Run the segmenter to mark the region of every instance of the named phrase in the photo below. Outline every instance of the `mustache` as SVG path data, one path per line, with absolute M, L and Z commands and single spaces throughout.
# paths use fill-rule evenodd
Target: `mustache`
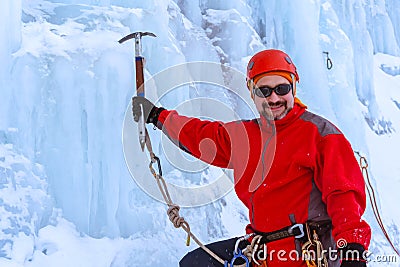
M 276 102 L 266 102 L 262 103 L 262 107 L 264 108 L 268 108 L 280 106 L 282 105 L 286 107 L 287 102 L 285 101 L 278 101 Z

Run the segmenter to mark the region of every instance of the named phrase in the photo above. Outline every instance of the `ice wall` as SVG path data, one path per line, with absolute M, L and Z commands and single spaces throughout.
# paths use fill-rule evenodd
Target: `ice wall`
M 4 132 L 0 131 L 0 230 L 0 257 L 13 258 L 23 262 L 25 255 L 31 255 L 34 249 L 35 237 L 40 229 L 50 223 L 53 213 L 53 201 L 47 193 L 47 187 L 46 174 L 43 167 L 39 164 L 33 163 L 23 155 L 17 152 L 12 144 L 4 144 L 6 136 Z
M 5 100 L 10 98 L 9 91 L 5 89 L 10 85 L 9 75 L 12 63 L 12 54 L 20 48 L 21 36 L 21 0 L 14 1 L 3 1 L 0 5 L 0 57 L 2 60 L 2 64 L 0 64 L 0 87 L 1 93 L 4 97 L 3 99 Z M 7 114 L 9 111 L 9 101 L 1 101 L 4 102 L 0 106 L 0 114 Z M 2 119 L 0 122 L 0 129 L 3 129 L 7 127 L 6 120 Z

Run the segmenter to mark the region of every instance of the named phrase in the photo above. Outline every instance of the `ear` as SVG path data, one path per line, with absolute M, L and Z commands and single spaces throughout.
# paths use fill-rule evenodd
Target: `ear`
M 296 80 L 295 75 L 291 74 L 292 80 L 293 81 L 292 84 L 292 94 L 295 98 L 296 94 L 296 88 L 297 90 L 296 85 Z
M 249 79 L 251 80 L 247 80 L 247 86 L 250 93 L 251 98 L 254 100 L 254 92 L 253 94 L 254 83 L 253 79 Z

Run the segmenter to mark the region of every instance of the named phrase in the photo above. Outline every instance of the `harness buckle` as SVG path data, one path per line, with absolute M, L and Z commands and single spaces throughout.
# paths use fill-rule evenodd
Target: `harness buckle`
M 293 236 L 297 239 L 304 237 L 305 233 L 304 235 L 304 225 L 302 224 L 295 224 L 291 226 L 288 230 L 289 233 L 292 234 L 294 233 L 294 229 L 297 228 L 299 229 L 300 233 L 300 234 Z

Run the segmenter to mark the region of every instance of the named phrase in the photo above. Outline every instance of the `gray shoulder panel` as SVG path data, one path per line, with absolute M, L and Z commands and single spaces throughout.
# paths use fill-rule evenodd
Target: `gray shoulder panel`
M 326 119 L 322 117 L 312 113 L 308 111 L 305 111 L 301 116 L 300 118 L 305 121 L 307 121 L 313 123 L 317 128 L 321 136 L 324 137 L 327 135 L 332 134 L 341 134 L 340 130 L 334 125 Z

